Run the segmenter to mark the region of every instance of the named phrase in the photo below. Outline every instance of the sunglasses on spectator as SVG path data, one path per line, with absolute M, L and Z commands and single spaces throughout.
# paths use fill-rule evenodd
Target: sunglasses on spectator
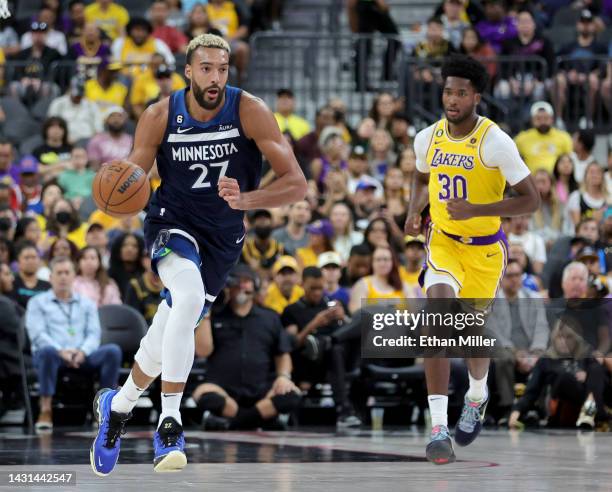
M 48 24 L 44 22 L 33 22 L 31 25 L 31 31 L 46 31 L 48 28 Z

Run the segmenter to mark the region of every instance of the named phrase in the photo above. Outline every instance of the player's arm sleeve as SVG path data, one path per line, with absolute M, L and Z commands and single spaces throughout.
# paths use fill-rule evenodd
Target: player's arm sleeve
M 499 168 L 506 180 L 512 187 L 530 175 L 529 169 L 521 157 L 517 147 L 511 137 L 498 127 L 495 126 L 491 128 L 486 136 L 481 149 L 481 157 L 484 163 L 488 167 Z
M 424 173 L 430 173 L 430 167 L 426 160 L 427 153 L 433 134 L 435 126 L 431 126 L 419 132 L 415 137 L 413 144 L 416 157 L 416 167 L 419 172 Z

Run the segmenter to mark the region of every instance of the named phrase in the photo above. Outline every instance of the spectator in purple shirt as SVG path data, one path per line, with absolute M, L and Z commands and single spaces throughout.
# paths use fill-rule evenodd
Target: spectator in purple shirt
M 506 41 L 516 37 L 518 32 L 515 19 L 507 15 L 506 5 L 504 0 L 486 0 L 485 5 L 485 20 L 480 21 L 476 26 L 476 28 L 484 40 L 490 43 L 498 55 L 501 52 L 503 43 Z

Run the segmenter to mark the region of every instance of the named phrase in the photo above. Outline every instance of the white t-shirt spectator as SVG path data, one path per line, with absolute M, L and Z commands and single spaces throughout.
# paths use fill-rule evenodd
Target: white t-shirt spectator
M 68 51 L 66 37 L 62 32 L 54 30 L 47 31 L 46 46 L 47 46 L 56 50 L 63 56 L 67 56 L 66 55 Z M 27 32 L 22 35 L 21 40 L 21 49 L 23 50 L 32 47 L 32 36 L 31 32 Z
M 581 213 L 579 212 L 581 211 L 580 206 L 581 196 L 587 206 L 593 210 L 597 210 L 604 206 L 606 202 L 606 198 L 597 199 L 593 197 L 587 192 L 581 192 L 580 190 L 576 190 L 569 195 L 567 204 L 566 209 L 570 212 L 572 211 Z
M 508 236 L 509 243 L 520 243 L 523 247 L 525 254 L 529 257 L 532 262 L 546 263 L 547 256 L 546 251 L 545 243 L 542 237 L 532 232 L 529 231 L 524 234 L 518 235 L 511 233 Z
M 70 95 L 66 94 L 57 98 L 52 101 L 48 110 L 48 116 L 59 116 L 66 120 L 70 137 L 73 142 L 85 139 L 89 139 L 94 135 L 102 131 L 103 127 L 103 120 L 98 105 L 93 102 L 83 98 L 79 104 L 74 104 L 71 99 Z
M 578 184 L 582 183 L 587 166 L 591 163 L 595 161 L 595 157 L 591 154 L 584 160 L 580 160 L 576 154 L 572 153 L 570 157 L 573 163 L 574 169 L 574 178 Z

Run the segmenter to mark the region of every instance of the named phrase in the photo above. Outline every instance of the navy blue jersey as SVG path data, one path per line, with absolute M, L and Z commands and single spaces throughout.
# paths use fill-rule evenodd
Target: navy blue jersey
M 186 106 L 187 89 L 177 91 L 170 96 L 167 128 L 157 154 L 157 163 L 161 184 L 153 198 L 149 214 L 162 215 L 166 210 L 178 213 L 187 230 L 234 229 L 242 227 L 244 212 L 230 208 L 226 201 L 218 195 L 218 179 L 224 175 L 237 180 L 242 193 L 258 188 L 261 175 L 262 156 L 254 141 L 246 137 L 240 122 L 239 107 L 242 90 L 228 85 L 226 89 L 224 105 L 214 119 L 207 122 L 198 121 L 191 117 Z

